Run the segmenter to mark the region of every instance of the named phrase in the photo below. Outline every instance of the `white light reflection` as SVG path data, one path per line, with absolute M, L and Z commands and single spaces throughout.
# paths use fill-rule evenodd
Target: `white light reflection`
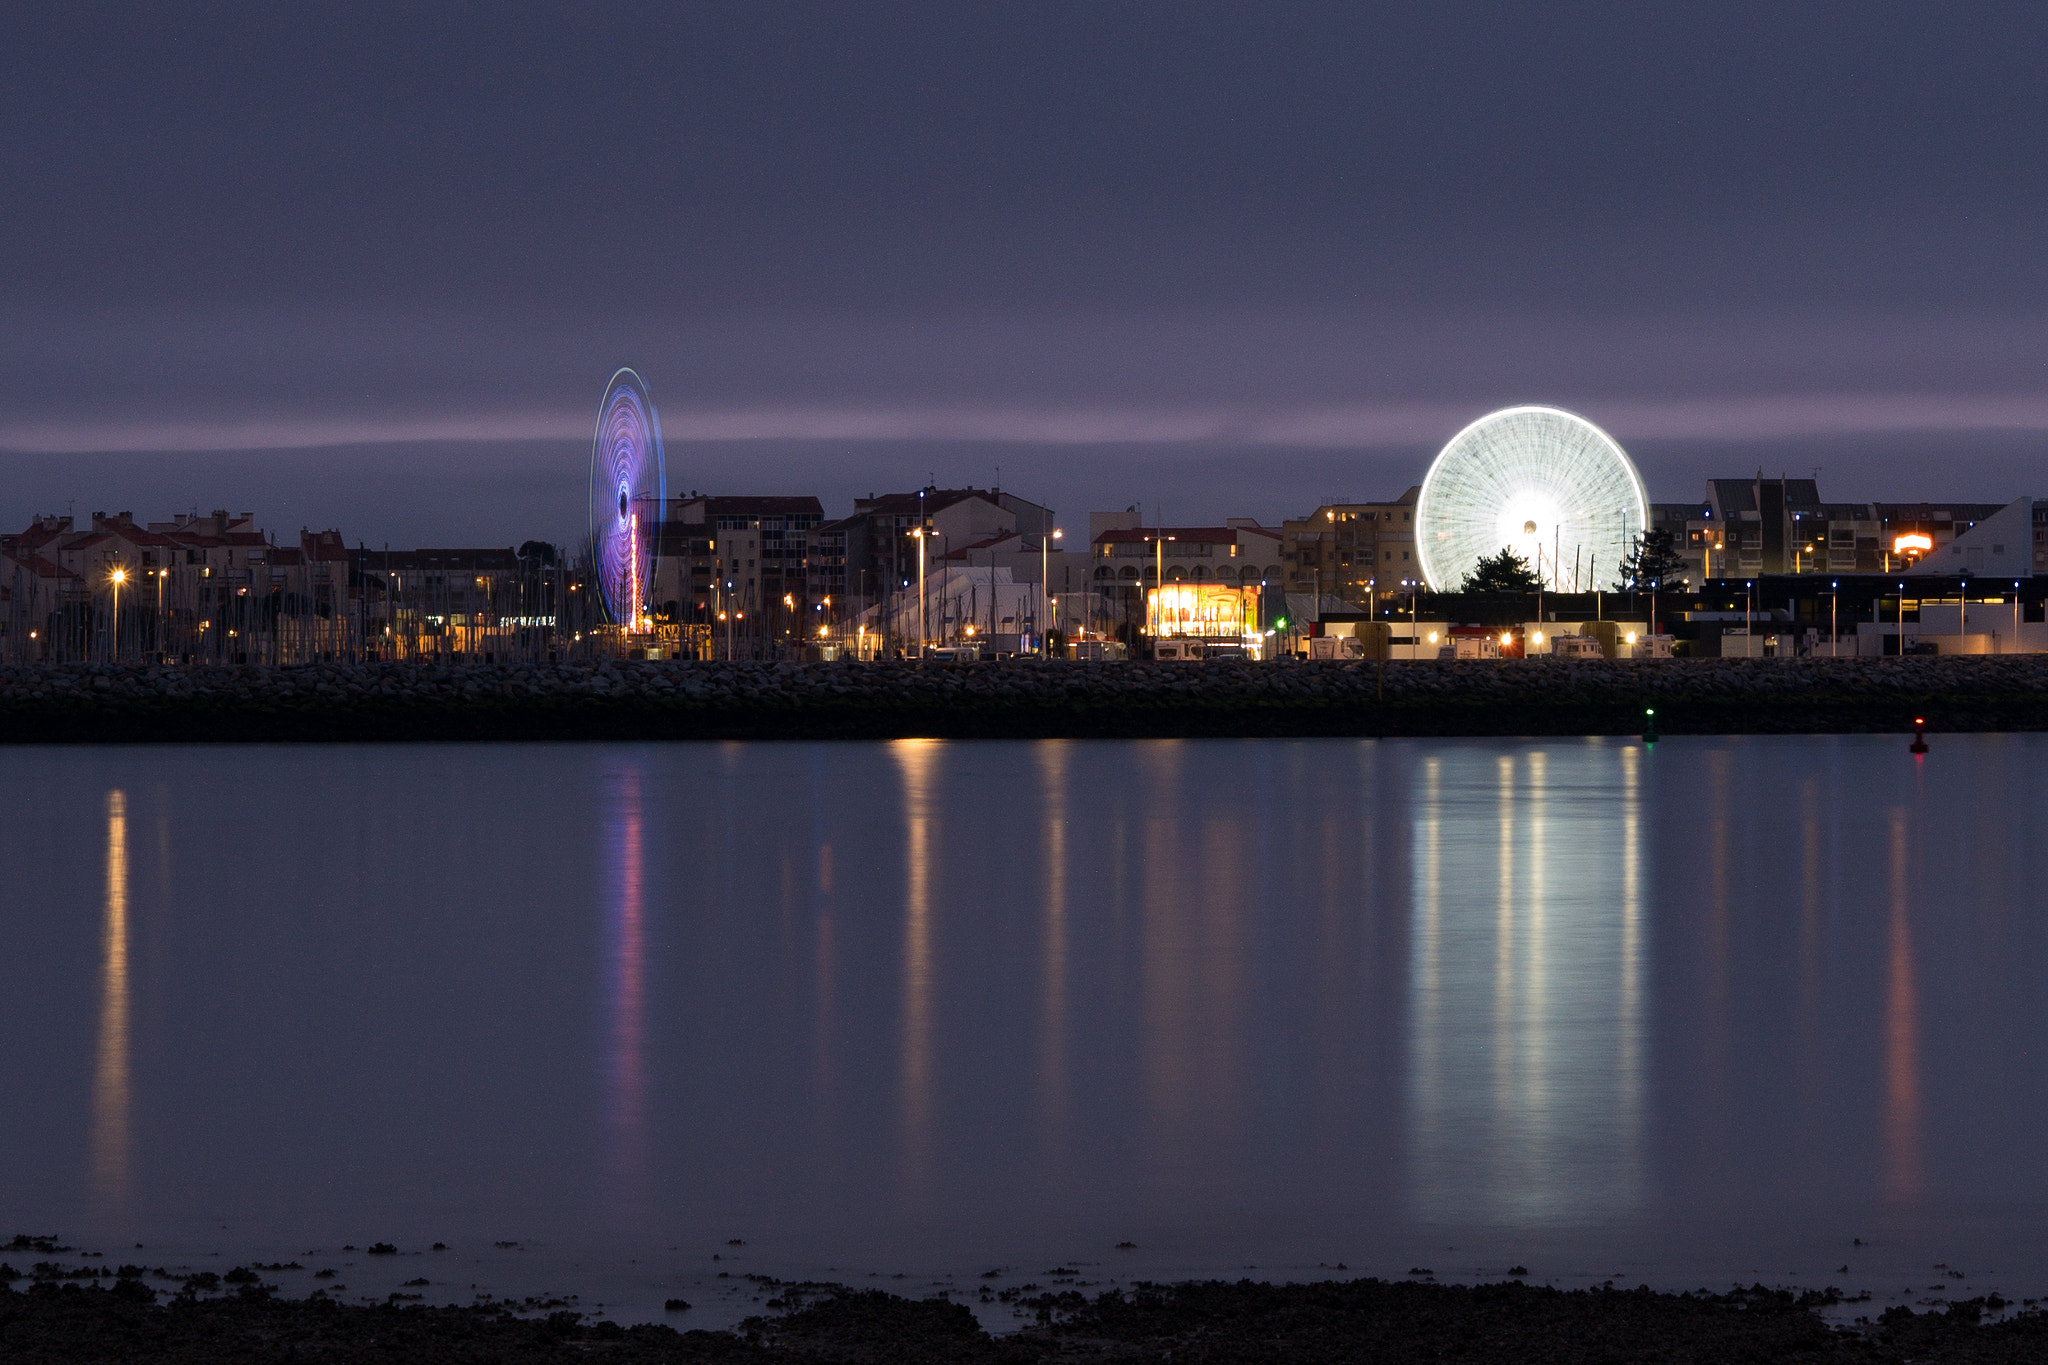
M 934 790 L 940 742 L 926 739 L 903 739 L 889 745 L 903 781 L 906 884 L 904 914 L 901 1082 L 904 1176 L 907 1185 L 921 1190 L 929 1173 L 932 1117 L 932 1014 L 933 978 L 931 913 L 936 842 L 934 838 Z
M 1424 762 L 1413 830 L 1414 888 L 1409 1088 L 1411 1191 L 1417 1216 L 1429 1221 L 1537 1226 L 1567 1225 L 1615 1216 L 1642 1199 L 1646 918 L 1640 748 L 1588 744 L 1503 754 L 1457 749 Z
M 129 858 L 125 791 L 116 789 L 107 793 L 107 812 L 100 1013 L 92 1101 L 91 1148 L 95 1193 L 104 1205 L 116 1206 L 126 1198 L 130 1158 L 130 1100 Z

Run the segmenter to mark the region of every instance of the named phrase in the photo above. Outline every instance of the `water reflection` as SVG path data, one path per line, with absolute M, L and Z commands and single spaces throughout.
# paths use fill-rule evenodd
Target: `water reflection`
M 1919 1197 L 1921 1184 L 1920 1115 L 1921 1107 L 1917 999 L 1914 976 L 1914 955 L 1908 913 L 1908 823 L 1906 810 L 1892 809 L 1889 834 L 1889 903 L 1884 1035 L 1885 1113 L 1883 1128 L 1885 1191 L 1891 1199 L 1909 1203 Z
M 104 1204 L 119 1204 L 127 1193 L 130 1159 L 130 1103 L 129 858 L 127 836 L 127 804 L 124 790 L 116 789 L 106 794 L 105 855 L 99 1023 L 93 1091 L 91 1145 L 95 1191 Z
M 1909 1284 L 1817 1239 L 1861 1237 L 1905 1258 L 2048 1266 L 2034 1233 L 2048 1198 L 2048 915 L 2032 888 L 2048 864 L 2048 736 L 1955 736 L 1917 771 L 1894 740 L 1451 741 L 537 747 L 12 753 L 17 788 L 40 793 L 0 833 L 8 865 L 53 869 L 37 896 L 0 900 L 0 992 L 15 1018 L 73 1021 L 0 1057 L 0 1202 L 27 1228 L 134 1228 L 156 1259 L 292 1251 L 348 1236 L 554 1246 L 544 1288 L 596 1286 L 592 1252 L 632 1244 L 702 1265 L 734 1235 L 763 1274 L 1042 1267 L 1136 1241 L 1154 1273 L 1300 1274 L 1343 1257 L 1364 1273 L 1528 1264 L 1538 1278 L 1623 1270 L 1657 1285 L 1816 1275 L 1850 1261 L 1849 1292 Z M 563 826 L 563 762 L 579 765 L 594 809 Z M 331 782 L 335 819 L 307 820 L 302 794 Z M 171 794 L 233 787 L 247 796 L 224 805 Z
M 1144 819 L 1140 855 L 1142 947 L 1143 1077 L 1155 1138 L 1168 1170 L 1178 1170 L 1186 1161 L 1194 1134 L 1193 1111 L 1198 1027 L 1192 967 L 1197 948 L 1186 920 L 1191 900 L 1182 883 L 1187 861 L 1182 857 L 1178 765 L 1180 745 L 1170 741 L 1142 747 L 1134 775 L 1142 783 Z
M 837 948 L 834 906 L 834 849 L 826 817 L 828 802 L 822 765 L 814 753 L 811 768 L 811 822 L 816 861 L 813 901 L 813 939 L 814 1019 L 812 1047 L 813 1129 L 821 1149 L 828 1150 L 837 1145 L 836 1083 L 837 1054 L 834 1047 Z
M 1269 904 L 1244 855 L 1245 824 L 1236 813 L 1218 813 L 1203 778 L 1202 754 L 1185 740 L 1151 742 L 1138 750 L 1136 771 L 1144 817 L 1135 870 L 1138 880 L 1141 1037 L 1139 1057 L 1149 1131 L 1150 1174 L 1159 1188 L 1207 1196 L 1212 1179 L 1235 1166 L 1247 1124 L 1248 1041 L 1244 1024 L 1248 961 L 1255 955 L 1247 931 Z
M 1490 755 L 1463 749 L 1425 761 L 1413 828 L 1415 919 L 1411 964 L 1410 1144 L 1413 1204 L 1425 1219 L 1538 1225 L 1582 1222 L 1635 1207 L 1642 1195 L 1644 878 L 1639 749 L 1587 746 Z
M 629 1212 L 641 1205 L 647 1171 L 645 976 L 646 972 L 642 778 L 638 767 L 628 767 L 608 774 L 605 792 L 606 860 L 606 954 L 608 1021 L 606 1036 L 606 1114 L 612 1199 L 620 1212 Z
M 905 850 L 901 1070 L 904 1179 L 912 1188 L 921 1187 L 929 1174 L 932 1110 L 932 1014 L 933 1008 L 932 915 L 935 872 L 935 789 L 939 743 L 931 740 L 909 739 L 890 744 L 904 790 Z
M 1067 1038 L 1067 772 L 1070 744 L 1064 741 L 1051 741 L 1035 746 L 1043 801 L 1042 893 L 1042 994 L 1038 1056 L 1039 1111 L 1047 1148 L 1056 1148 L 1065 1130 L 1067 1115 L 1066 1060 Z
M 1816 1101 L 1821 1078 L 1820 1037 L 1821 839 L 1820 816 L 1820 784 L 1818 776 L 1809 776 L 1801 785 L 1801 846 L 1797 1024 L 1798 1082 L 1800 1089 L 1802 1117 Z
M 1643 748 L 1628 744 L 1618 751 L 1622 777 L 1621 804 L 1621 945 L 1618 1038 L 1615 1076 L 1617 1092 L 1616 1121 L 1622 1140 L 1616 1174 L 1618 1201 L 1622 1206 L 1635 1206 L 1645 1193 L 1641 1138 L 1645 1116 L 1645 1073 L 1644 1036 L 1646 1013 L 1643 991 L 1646 910 L 1643 893 L 1645 882 L 1642 781 Z

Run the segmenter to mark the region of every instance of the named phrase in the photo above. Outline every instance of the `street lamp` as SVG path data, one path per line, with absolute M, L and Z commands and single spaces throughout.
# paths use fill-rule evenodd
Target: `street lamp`
M 1158 534 L 1152 538 L 1155 544 L 1155 579 L 1153 603 L 1159 607 L 1157 612 L 1147 614 L 1154 617 L 1151 623 L 1155 628 L 1153 634 L 1159 634 L 1156 628 L 1160 621 L 1163 610 L 1163 600 L 1158 595 L 1164 588 L 1163 565 L 1163 547 L 1165 542 L 1175 538 L 1165 534 L 1161 527 Z
M 927 533 L 924 527 L 920 526 L 911 532 L 918 542 L 920 625 L 919 658 L 923 657 L 928 644 L 928 619 L 925 562 Z
M 1055 527 L 1049 537 L 1041 536 L 1041 611 L 1038 625 L 1041 638 L 1041 655 L 1049 658 L 1048 623 L 1050 608 L 1049 579 L 1049 541 L 1063 538 L 1063 531 Z
M 120 589 L 126 578 L 125 568 L 117 566 L 111 572 L 110 576 L 113 587 L 112 637 L 112 649 L 114 661 L 118 662 L 120 657 L 118 624 L 119 620 L 119 605 Z

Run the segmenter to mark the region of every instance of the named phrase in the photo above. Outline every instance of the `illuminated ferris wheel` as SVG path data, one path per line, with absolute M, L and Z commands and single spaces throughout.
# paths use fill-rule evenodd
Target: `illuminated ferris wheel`
M 659 415 L 643 380 L 631 368 L 621 368 L 612 376 L 598 411 L 590 474 L 589 534 L 595 574 L 608 616 L 614 623 L 639 630 L 646 615 L 653 591 L 658 545 L 657 530 L 665 505 L 665 475 Z
M 1542 405 L 1500 410 L 1475 421 L 1451 439 L 1432 464 L 1421 487 L 1416 510 L 1418 557 L 1430 589 L 1453 591 L 1482 559 L 1508 549 L 1526 560 L 1551 591 L 1592 591 L 1602 574 L 1611 581 L 1647 524 L 1648 502 L 1639 474 L 1621 447 L 1599 427 L 1571 413 Z

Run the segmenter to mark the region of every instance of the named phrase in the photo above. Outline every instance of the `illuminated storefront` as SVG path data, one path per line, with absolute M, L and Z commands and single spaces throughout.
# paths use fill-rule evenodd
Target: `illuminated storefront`
M 1259 588 L 1196 583 L 1168 585 L 1147 593 L 1147 633 L 1154 637 L 1194 636 L 1203 638 L 1256 639 L 1260 635 Z

